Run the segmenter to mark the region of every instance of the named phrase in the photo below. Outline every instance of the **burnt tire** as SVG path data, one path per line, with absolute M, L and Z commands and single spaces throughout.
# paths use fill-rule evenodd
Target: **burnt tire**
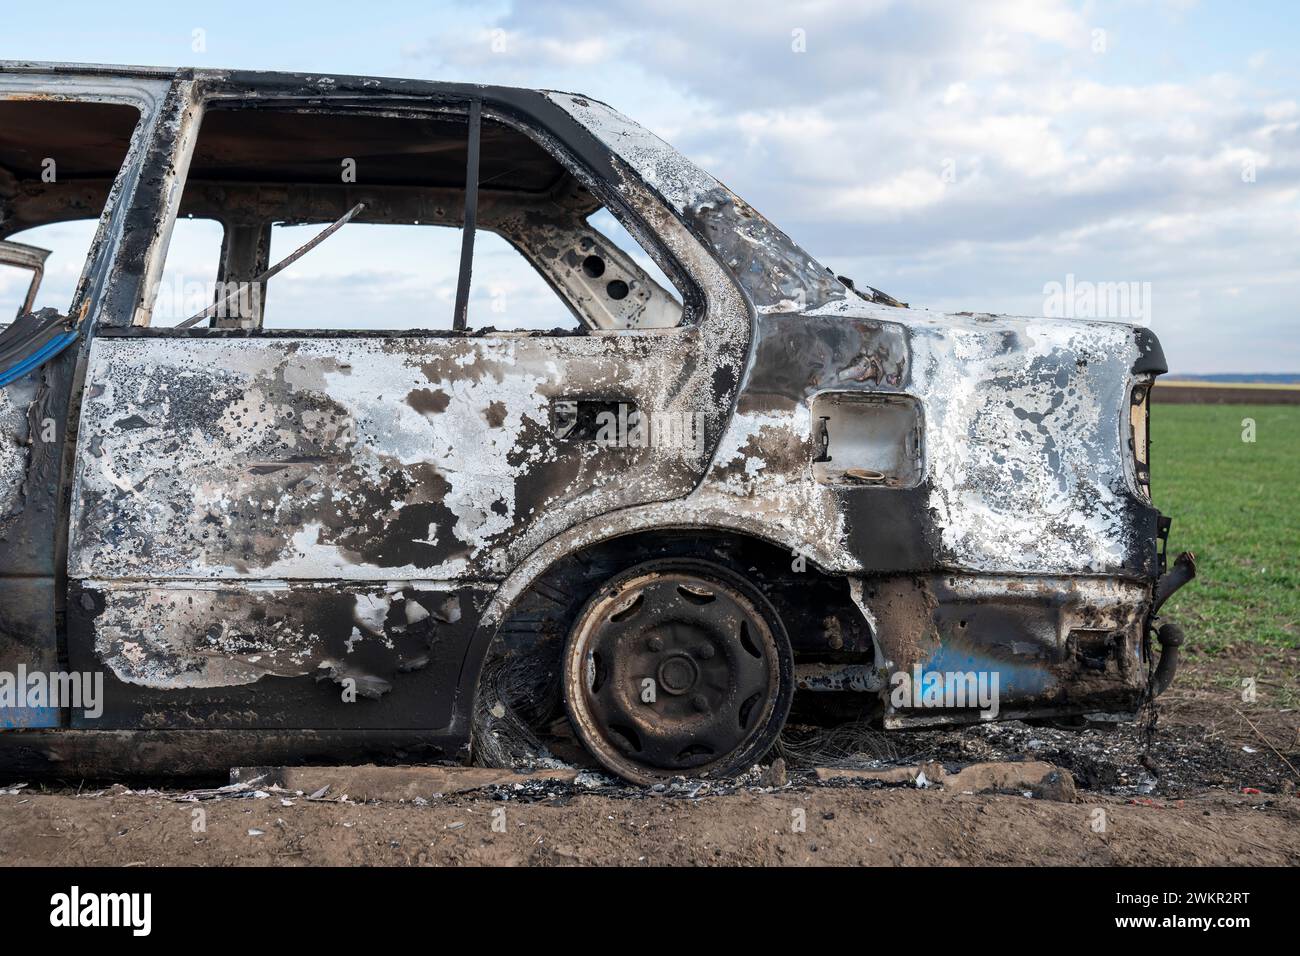
M 679 776 L 721 778 L 747 770 L 773 746 L 788 716 L 794 692 L 793 657 L 788 636 L 776 611 L 762 593 L 739 574 L 711 562 L 667 558 L 638 565 L 611 578 L 586 602 L 570 630 L 562 656 L 561 689 L 571 724 L 586 748 L 607 770 L 635 783 L 648 784 Z

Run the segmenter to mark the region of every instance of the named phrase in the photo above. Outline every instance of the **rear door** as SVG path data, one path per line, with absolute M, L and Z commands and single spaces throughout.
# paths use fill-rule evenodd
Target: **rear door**
M 575 523 L 616 509 L 685 495 L 700 481 L 711 445 L 661 441 L 626 425 L 636 410 L 710 429 L 715 437 L 732 396 L 716 391 L 717 349 L 699 348 L 701 308 L 692 292 L 682 327 L 641 332 L 484 331 L 504 324 L 491 308 L 472 306 L 468 333 L 454 331 L 452 296 L 387 307 L 398 279 L 383 271 L 400 253 L 375 227 L 452 228 L 465 221 L 465 179 L 447 180 L 468 159 L 468 103 L 443 103 L 426 116 L 405 101 L 396 117 L 379 102 L 342 111 L 285 102 L 278 117 L 225 99 L 203 117 L 214 141 L 199 131 L 179 212 L 224 218 L 227 232 L 283 221 L 327 223 L 360 202 L 366 207 L 336 235 L 375 236 L 356 249 L 381 257 L 329 272 L 328 238 L 307 272 L 331 291 L 286 328 L 275 328 L 274 309 L 294 287 L 269 280 L 262 328 L 171 328 L 152 323 L 160 302 L 148 303 L 132 327 L 102 331 L 91 350 L 78 444 L 71 520 L 69 649 L 77 661 L 106 671 L 108 706 L 97 727 L 443 728 L 450 724 L 463 663 L 479 614 L 497 583 L 523 555 Z M 571 176 L 572 160 L 554 144 L 542 151 L 526 126 L 490 115 L 483 127 L 480 186 L 500 207 L 512 189 L 537 192 L 548 176 Z M 467 293 L 468 272 L 452 261 L 456 292 Z M 615 427 L 597 442 L 597 420 Z

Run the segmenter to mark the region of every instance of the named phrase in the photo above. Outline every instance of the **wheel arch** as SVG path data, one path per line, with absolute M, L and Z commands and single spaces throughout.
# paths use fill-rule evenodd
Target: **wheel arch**
M 596 587 L 610 576 L 633 565 L 660 557 L 703 557 L 769 583 L 798 581 L 801 591 L 810 580 L 842 597 L 843 614 L 858 621 L 854 646 L 864 651 L 870 648 L 870 626 L 851 599 L 848 573 L 835 568 L 835 556 L 808 542 L 739 515 L 728 515 L 717 520 L 603 521 L 571 531 L 536 550 L 502 582 L 485 609 L 464 662 L 460 683 L 461 713 L 468 720 L 471 748 L 476 758 L 495 766 L 526 764 L 539 756 L 527 729 L 536 714 L 518 714 L 510 694 L 553 684 L 558 693 L 558 673 L 547 673 L 576 615 Z M 533 701 L 541 712 L 558 705 L 557 699 Z M 790 605 L 780 604 L 783 620 Z
M 542 544 L 516 565 L 496 590 L 482 617 L 484 626 L 495 627 L 501 622 L 523 593 L 554 565 L 572 555 L 619 539 L 630 540 L 667 533 L 693 533 L 705 536 L 751 540 L 757 544 L 785 550 L 793 558 L 800 555 L 824 573 L 854 573 L 858 568 L 845 566 L 840 555 L 820 542 L 791 533 L 786 527 L 747 515 L 714 509 L 681 508 L 679 503 L 670 502 L 625 510 L 579 524 Z

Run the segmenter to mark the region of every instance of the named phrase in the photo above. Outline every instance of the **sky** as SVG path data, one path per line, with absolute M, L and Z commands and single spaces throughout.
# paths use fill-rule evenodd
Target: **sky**
M 62 3 L 54 19 L 39 5 L 10 4 L 0 36 L 0 58 L 374 74 L 572 90 L 602 99 L 659 134 L 750 202 L 825 265 L 912 304 L 949 311 L 1061 314 L 1060 292 L 1121 283 L 1134 294 L 1127 315 L 1090 314 L 1148 323 L 1159 333 L 1174 373 L 1300 372 L 1300 17 L 1292 3 L 1198 3 L 1191 0 L 920 2 L 861 0 L 767 3 L 756 0 L 459 3 L 185 4 L 170 2 Z M 312 288 L 340 296 L 376 272 L 362 253 L 383 248 L 384 301 L 356 296 L 358 310 L 382 313 L 447 299 L 446 277 L 421 268 L 455 237 L 431 237 L 428 249 L 376 238 L 350 226 L 271 285 L 267 317 L 310 301 Z M 476 257 L 476 295 L 511 301 L 549 328 L 548 293 L 505 246 L 486 245 Z M 210 269 L 212 238 L 196 223 L 183 226 L 167 268 L 184 280 Z

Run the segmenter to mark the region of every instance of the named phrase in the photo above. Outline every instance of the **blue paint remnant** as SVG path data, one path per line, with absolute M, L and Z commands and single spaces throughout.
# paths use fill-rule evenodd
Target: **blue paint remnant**
M 8 730 L 30 728 L 52 728 L 62 726 L 61 711 L 59 707 L 0 707 L 0 730 Z
M 1055 681 L 1046 667 L 1029 664 L 1017 664 L 971 652 L 969 646 L 959 648 L 945 642 L 923 667 L 923 671 L 991 673 L 999 673 L 999 696 L 1004 700 L 1042 697 L 1055 686 Z

